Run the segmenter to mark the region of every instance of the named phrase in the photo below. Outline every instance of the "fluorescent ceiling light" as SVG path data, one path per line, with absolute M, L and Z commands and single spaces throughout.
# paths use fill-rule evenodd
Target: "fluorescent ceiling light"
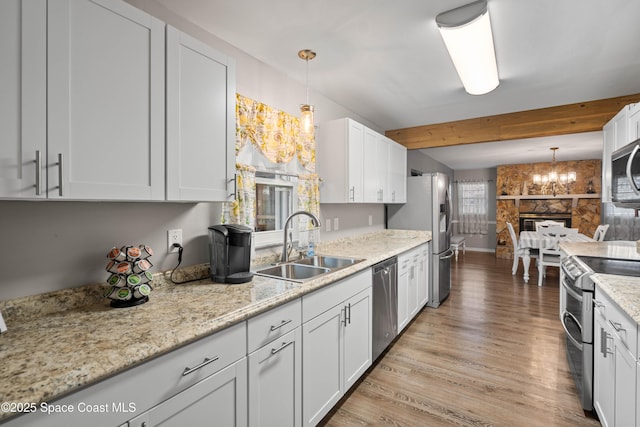
M 497 67 L 489 14 L 486 0 L 480 0 L 452 10 L 444 12 L 436 16 L 436 22 L 455 67 L 465 89 L 469 94 L 476 95 L 486 94 L 496 88 L 499 83 Z

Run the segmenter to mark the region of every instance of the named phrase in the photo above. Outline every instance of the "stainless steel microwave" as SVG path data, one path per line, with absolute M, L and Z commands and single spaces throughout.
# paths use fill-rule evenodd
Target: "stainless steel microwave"
M 639 139 L 613 152 L 611 159 L 611 182 L 612 202 L 616 207 L 640 208 L 640 139 Z

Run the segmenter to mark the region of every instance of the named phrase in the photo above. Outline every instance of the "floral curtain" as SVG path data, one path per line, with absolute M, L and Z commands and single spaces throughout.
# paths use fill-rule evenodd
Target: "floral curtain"
M 488 182 L 481 180 L 470 180 L 468 181 L 460 181 L 457 183 L 458 215 L 458 231 L 462 234 L 488 234 Z
M 249 141 L 255 147 L 271 162 L 275 164 L 289 163 L 297 155 L 298 162 L 307 170 L 311 172 L 315 171 L 315 139 L 313 134 L 309 135 L 300 132 L 299 118 L 264 104 L 236 93 L 236 154 L 240 152 Z
M 319 184 L 319 178 L 317 174 L 313 173 L 298 176 L 298 184 L 297 188 L 298 196 L 298 209 L 308 211 L 319 217 L 320 211 Z M 306 229 L 311 228 L 309 218 L 305 216 L 301 216 L 301 229 Z M 306 224 L 302 223 L 306 220 Z
M 236 199 L 232 202 L 224 203 L 222 212 L 221 223 L 226 224 L 230 223 L 246 225 L 255 229 L 256 195 L 256 179 L 255 181 L 256 172 L 255 168 L 249 165 L 238 164 L 236 166 Z

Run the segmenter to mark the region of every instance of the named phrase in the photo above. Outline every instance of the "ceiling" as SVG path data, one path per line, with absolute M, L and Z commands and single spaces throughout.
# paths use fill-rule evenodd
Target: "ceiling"
M 436 27 L 435 16 L 439 13 L 471 2 L 471 0 L 321 0 L 155 0 L 157 2 L 252 56 L 303 83 L 307 65 L 297 57 L 298 50 L 308 48 L 317 51 L 317 57 L 309 63 L 310 104 L 315 93 L 319 93 L 387 130 L 521 111 L 640 93 L 640 25 L 636 22 L 640 12 L 640 0 L 488 0 L 500 78 L 499 87 L 487 95 L 471 96 L 464 91 Z M 466 146 L 455 148 L 438 148 L 428 150 L 445 160 L 448 152 L 469 154 L 472 149 Z M 491 150 L 496 156 L 507 151 Z M 529 155 L 528 149 L 516 152 Z

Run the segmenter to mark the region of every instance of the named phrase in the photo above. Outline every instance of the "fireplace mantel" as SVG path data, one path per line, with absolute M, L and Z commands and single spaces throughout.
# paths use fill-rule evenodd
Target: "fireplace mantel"
M 559 199 L 572 199 L 572 206 L 574 209 L 577 205 L 579 199 L 600 199 L 600 193 L 595 193 L 593 194 L 559 194 L 555 196 L 551 195 L 498 195 L 496 200 L 514 200 L 517 208 L 520 204 L 520 200 L 536 200 Z

